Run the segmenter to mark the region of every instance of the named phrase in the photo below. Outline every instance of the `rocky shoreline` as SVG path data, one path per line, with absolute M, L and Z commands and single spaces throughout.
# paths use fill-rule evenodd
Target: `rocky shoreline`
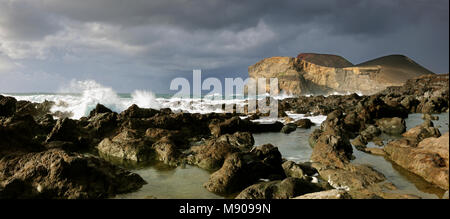
M 279 110 L 286 123 L 263 124 L 251 121 L 262 115 L 219 114 L 215 113 L 205 114 L 173 113 L 170 109 L 155 110 L 139 108 L 135 104 L 119 114 L 99 104 L 87 117 L 76 120 L 68 118 L 54 119 L 50 112 L 53 102 L 35 103 L 18 101 L 11 97 L 0 96 L 0 198 L 109 198 L 118 194 L 136 191 L 146 183 L 141 177 L 109 162 L 111 158 L 119 161 L 140 163 L 158 161 L 173 166 L 189 164 L 213 172 L 204 186 L 208 191 L 228 197 L 260 199 L 289 198 L 419 198 L 412 195 L 402 193 L 379 172 L 367 165 L 353 164 L 353 146 L 360 151 L 385 156 L 400 166 L 444 190 L 448 190 L 449 152 L 448 133 L 441 133 L 434 127 L 431 114 L 449 112 L 449 75 L 428 75 L 406 81 L 403 86 L 391 87 L 371 96 L 345 95 L 301 97 L 279 100 Z M 311 128 L 311 121 L 305 120 L 294 121 L 286 116 L 285 111 L 314 115 L 327 115 L 327 119 L 310 136 L 309 141 L 313 151 L 310 162 L 300 163 L 285 160 L 275 145 L 268 144 L 255 146 L 252 133 L 277 132 L 289 133 L 298 128 Z M 424 113 L 424 124 L 406 131 L 404 119 L 411 113 Z M 403 136 L 399 139 L 385 144 L 378 138 L 381 133 Z M 380 148 L 367 148 L 367 143 L 373 141 Z M 249 116 L 245 120 L 239 116 Z

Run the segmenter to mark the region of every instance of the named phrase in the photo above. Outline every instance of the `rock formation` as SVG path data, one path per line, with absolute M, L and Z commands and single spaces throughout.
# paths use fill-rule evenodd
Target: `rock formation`
M 401 55 L 391 55 L 372 60 L 356 65 L 339 56 L 333 55 L 306 53 L 301 53 L 296 58 L 292 57 L 275 57 L 267 58 L 249 67 L 248 72 L 250 78 L 278 78 L 279 91 L 294 95 L 317 94 L 325 94 L 334 92 L 345 93 L 352 92 L 366 94 L 372 94 L 383 90 L 390 86 L 401 86 L 409 79 L 420 76 L 433 73 L 416 63 L 408 57 Z M 266 85 L 266 91 L 269 91 L 269 82 Z

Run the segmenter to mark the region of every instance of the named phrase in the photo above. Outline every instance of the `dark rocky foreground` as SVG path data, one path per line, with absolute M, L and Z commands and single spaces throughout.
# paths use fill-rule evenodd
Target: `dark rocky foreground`
M 384 156 L 442 189 L 448 190 L 448 134 L 442 136 L 432 123 L 433 116 L 428 114 L 448 112 L 449 102 L 448 75 L 430 75 L 411 80 L 401 87 L 391 87 L 380 93 L 369 96 L 348 95 L 344 96 L 321 96 L 292 98 L 279 101 L 280 111 L 327 115 L 327 119 L 311 135 L 309 141 L 313 150 L 310 163 L 297 163 L 284 160 L 275 145 L 255 145 L 252 133 L 269 132 L 280 132 L 289 133 L 297 128 L 311 128 L 311 121 L 290 121 L 286 118 L 286 123 L 262 124 L 252 122 L 250 118 L 259 118 L 260 114 L 250 115 L 249 119 L 242 119 L 236 114 L 201 114 L 175 113 L 168 109 L 157 110 L 140 108 L 135 105 L 118 114 L 99 104 L 87 117 L 76 120 L 64 118 L 55 121 L 49 111 L 52 102 L 36 103 L 17 101 L 13 98 L 0 96 L 0 198 L 105 198 L 139 189 L 146 182 L 139 176 L 108 162 L 113 159 L 125 162 L 143 163 L 157 160 L 173 166 L 189 164 L 211 171 L 211 176 L 204 186 L 209 191 L 229 197 L 250 198 L 413 198 L 417 197 L 396 191 L 395 185 L 387 181 L 385 176 L 369 166 L 353 164 L 353 145 L 359 150 Z M 424 124 L 405 132 L 404 119 L 411 113 L 425 113 Z M 398 140 L 389 142 L 385 147 L 378 137 L 381 133 L 405 136 Z M 366 148 L 370 140 L 382 146 L 378 148 Z

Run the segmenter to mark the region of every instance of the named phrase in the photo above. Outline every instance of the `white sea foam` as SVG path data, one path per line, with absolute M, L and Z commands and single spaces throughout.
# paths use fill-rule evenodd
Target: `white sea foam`
M 324 121 L 326 120 L 327 116 L 323 115 L 313 116 L 305 116 L 305 114 L 295 114 L 290 112 L 286 112 L 287 115 L 295 121 L 302 119 L 310 119 L 315 125 L 319 125 Z
M 16 95 L 13 96 L 19 100 L 24 100 L 41 103 L 46 100 L 56 102 L 55 106 L 50 110 L 53 112 L 64 112 L 72 114 L 72 118 L 77 119 L 88 115 L 91 110 L 99 103 L 104 105 L 112 110 L 116 112 L 120 112 L 126 109 L 133 104 L 143 108 L 151 108 L 156 109 L 169 108 L 176 112 L 203 113 L 220 113 L 224 112 L 223 107 L 224 104 L 229 105 L 235 104 L 239 107 L 243 108 L 246 104 L 247 99 L 241 96 L 235 97 L 228 97 L 224 99 L 220 94 L 214 94 L 208 95 L 202 99 L 200 98 L 178 98 L 180 97 L 168 98 L 157 97 L 151 91 L 141 90 L 137 90 L 131 93 L 131 97 L 123 97 L 111 88 L 100 84 L 93 80 L 79 81 L 73 80 L 66 86 L 59 90 L 57 94 Z M 302 118 L 309 118 L 313 123 L 320 124 L 326 117 L 324 116 L 306 117 L 302 114 L 287 114 L 295 120 Z M 281 99 L 294 97 L 281 92 L 280 95 L 273 97 L 276 99 Z M 263 123 L 271 123 L 277 121 L 272 119 L 262 119 L 255 121 Z M 269 94 L 251 98 L 260 100 L 264 98 Z M 278 121 L 283 121 L 283 118 L 279 118 Z

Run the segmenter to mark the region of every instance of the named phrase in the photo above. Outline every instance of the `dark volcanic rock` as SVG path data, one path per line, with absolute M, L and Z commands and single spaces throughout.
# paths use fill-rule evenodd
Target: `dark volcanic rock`
M 241 151 L 237 147 L 230 144 L 226 142 L 221 141 L 217 142 L 215 141 L 211 141 L 205 145 L 193 146 L 191 149 L 191 154 L 187 159 L 190 164 L 196 165 L 203 169 L 212 170 L 216 170 L 222 167 L 224 161 L 230 154 Z
M 429 120 L 425 120 L 422 124 L 410 129 L 406 132 L 401 135 L 405 137 L 412 140 L 418 143 L 419 142 L 426 138 L 431 137 L 438 137 L 442 136 L 438 128 L 434 127 L 434 124 Z
M 156 158 L 160 161 L 164 162 L 166 164 L 170 165 L 174 165 L 176 166 L 178 162 L 178 158 L 180 154 L 174 142 L 169 139 L 171 138 L 167 137 L 162 137 L 159 141 L 155 142 L 152 146 L 156 154 Z
M 284 171 L 281 166 L 281 155 L 277 149 L 271 145 L 263 145 L 250 152 L 246 152 L 234 153 L 227 156 L 222 167 L 211 175 L 208 181 L 204 185 L 206 189 L 212 192 L 220 194 L 231 194 L 239 191 L 263 178 L 276 179 L 281 179 L 285 177 Z
M 25 155 L 14 157 L 4 157 L 0 159 L 0 198 L 66 198 L 70 199 L 91 198 L 105 198 L 110 197 L 116 194 L 134 191 L 138 189 L 146 183 L 141 177 L 136 174 L 126 171 L 96 158 L 77 154 L 69 154 L 61 150 L 53 150 L 37 153 L 30 153 Z
M 50 109 L 52 108 L 55 103 L 53 101 L 49 101 L 45 100 L 44 102 L 40 103 L 34 103 L 27 101 L 18 101 L 16 104 L 16 114 L 24 116 L 25 115 L 30 115 L 34 117 L 36 119 L 38 119 L 45 116 L 46 114 L 50 114 L 51 113 Z
M 139 108 L 137 105 L 134 104 L 131 106 L 126 110 L 121 113 L 120 114 L 121 117 L 128 118 L 149 118 L 155 115 L 160 111 L 152 109 Z
M 151 147 L 153 143 L 151 139 L 146 138 L 142 138 L 135 130 L 130 130 L 126 129 L 128 130 L 124 130 L 113 138 L 112 139 L 108 138 L 103 139 L 98 145 L 97 148 L 101 155 L 105 155 L 107 156 L 140 162 L 152 159 L 153 151 Z
M 15 113 L 16 109 L 16 104 L 17 100 L 15 98 L 11 97 L 5 97 L 1 95 L 0 96 L 0 117 L 7 117 L 11 116 Z
M 112 111 L 108 108 L 101 104 L 97 104 L 95 108 L 96 109 L 94 109 L 90 112 L 89 117 L 92 117 L 98 114 L 107 113 L 112 113 Z
M 262 182 L 248 187 L 241 192 L 235 199 L 286 199 L 309 193 L 321 191 L 322 189 L 321 187 L 304 179 L 296 178 L 289 177 L 281 181 L 281 180 L 266 182 Z
M 46 142 L 55 141 L 65 141 L 78 142 L 79 139 L 81 135 L 80 132 L 80 128 L 77 124 L 77 121 L 67 118 L 62 118 L 64 119 L 59 119 L 51 132 L 48 136 L 46 140 Z
M 296 130 L 297 126 L 297 125 L 293 123 L 289 123 L 285 125 L 284 125 L 282 129 L 281 130 L 282 133 L 288 134 Z
M 45 138 L 44 134 L 38 124 L 34 121 L 32 117 L 28 115 L 29 116 L 14 116 L 4 119 L 5 120 L 0 119 L 0 157 L 4 154 L 17 153 L 21 153 L 41 151 L 44 148 L 40 144 L 40 139 Z
M 299 128 L 309 129 L 310 128 L 314 125 L 311 121 L 312 120 L 306 119 L 301 119 L 299 120 L 298 120 L 294 122 L 298 127 Z
M 406 124 L 404 119 L 396 117 L 392 118 L 383 118 L 376 121 L 377 126 L 381 129 L 381 131 L 387 134 L 398 135 L 399 135 L 406 131 Z

